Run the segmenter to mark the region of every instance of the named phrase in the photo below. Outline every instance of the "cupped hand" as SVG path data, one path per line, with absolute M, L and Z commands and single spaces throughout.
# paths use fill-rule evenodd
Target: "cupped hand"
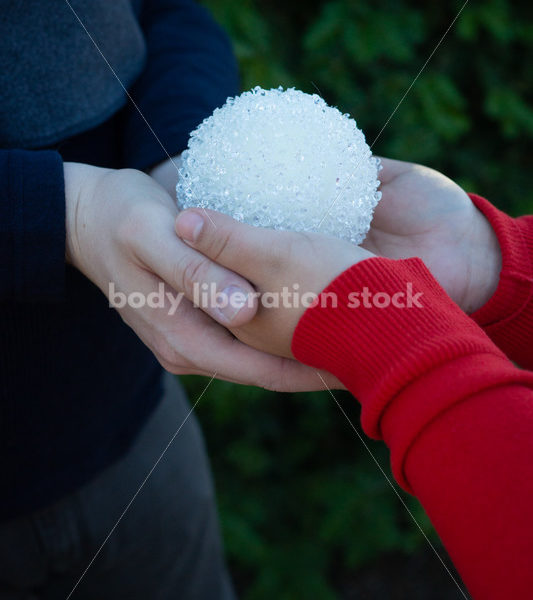
M 238 222 L 227 216 L 210 210 L 190 209 L 180 213 L 176 221 L 176 233 L 193 248 L 219 264 L 241 275 L 254 285 L 260 300 L 255 317 L 251 321 L 230 329 L 239 340 L 262 351 L 291 358 L 291 342 L 295 328 L 301 316 L 328 284 L 338 275 L 357 262 L 373 256 L 370 252 L 334 237 L 313 233 L 299 233 L 258 228 Z
M 448 178 L 436 171 L 420 165 L 382 158 L 383 169 L 380 173 L 382 198 L 376 209 L 374 219 L 363 247 L 378 255 L 396 259 L 415 256 L 420 257 L 451 298 L 467 313 L 472 313 L 488 301 L 497 287 L 501 265 L 501 256 L 498 241 L 490 225 L 461 188 Z
M 173 201 L 166 191 L 149 176 L 134 170 L 111 170 L 73 163 L 65 163 L 65 183 L 67 234 L 66 246 L 67 260 L 99 287 L 117 309 L 123 319 L 152 351 L 165 369 L 178 374 L 199 374 L 211 376 L 216 372 L 218 378 L 285 391 L 320 389 L 322 385 L 313 370 L 294 361 L 270 355 L 248 347 L 236 339 L 225 327 L 240 326 L 256 315 L 257 303 L 231 303 L 219 306 L 203 303 L 204 312 L 194 307 L 192 302 L 196 297 L 201 305 L 202 297 L 194 292 L 205 286 L 232 299 L 235 295 L 251 293 L 254 289 L 243 277 L 211 261 L 176 237 L 174 227 L 177 210 Z M 339 388 L 339 383 L 328 375 L 328 385 Z M 150 296 L 162 292 L 163 296 Z

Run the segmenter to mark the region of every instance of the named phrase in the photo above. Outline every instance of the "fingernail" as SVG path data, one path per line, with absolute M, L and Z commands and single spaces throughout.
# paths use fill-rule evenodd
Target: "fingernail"
M 219 294 L 218 301 L 219 306 L 216 309 L 225 321 L 229 322 L 233 321 L 242 308 L 245 306 L 248 298 L 248 293 L 244 292 L 239 286 L 232 285 L 227 287 Z
M 177 223 L 177 231 L 179 236 L 186 241 L 194 243 L 196 242 L 200 234 L 204 224 L 203 218 L 197 212 L 183 212 L 178 216 Z

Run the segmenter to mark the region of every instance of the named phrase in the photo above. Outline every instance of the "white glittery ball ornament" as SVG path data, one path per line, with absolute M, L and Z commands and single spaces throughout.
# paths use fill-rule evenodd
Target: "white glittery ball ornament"
M 202 207 L 217 210 L 249 224 L 278 229 L 327 233 L 360 245 L 367 234 L 375 207 L 381 196 L 378 187 L 379 160 L 373 157 L 364 135 L 353 119 L 327 104 L 316 94 L 310 95 L 294 89 L 279 89 L 265 90 L 258 87 L 229 100 L 192 132 L 187 150 L 183 153 L 177 188 L 179 208 Z

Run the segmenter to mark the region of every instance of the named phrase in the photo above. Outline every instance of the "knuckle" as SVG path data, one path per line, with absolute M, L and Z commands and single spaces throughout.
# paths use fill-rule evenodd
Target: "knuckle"
M 167 339 L 163 338 L 156 341 L 153 350 L 157 359 L 163 367 L 166 370 L 174 374 L 181 374 L 186 367 L 186 361 L 179 351 L 177 351 Z
M 163 368 L 166 371 L 174 375 L 176 375 L 181 374 L 176 372 L 176 368 L 170 363 L 165 360 L 161 357 L 157 355 L 156 356 L 156 357 L 159 363 Z
M 173 280 L 178 287 L 179 290 L 183 291 L 187 295 L 192 295 L 194 284 L 200 282 L 205 276 L 209 268 L 209 260 L 200 255 L 192 257 L 190 256 L 185 256 L 174 265 L 173 270 L 174 268 Z
M 233 242 L 231 232 L 225 231 L 226 232 L 221 232 L 214 235 L 210 243 L 209 253 L 215 262 L 223 255 L 226 254 L 231 247 Z
M 266 390 L 275 392 L 279 391 L 283 387 L 277 378 L 271 375 L 264 375 L 258 385 Z
M 287 245 L 273 245 L 269 247 L 265 259 L 266 263 L 266 267 L 272 274 L 280 272 L 290 259 L 291 253 L 291 243 Z
M 173 375 L 182 375 L 187 374 L 188 371 L 184 368 L 180 366 L 172 364 L 173 363 L 167 363 L 166 361 L 159 359 L 160 364 L 165 370 Z
M 267 376 L 263 376 L 257 383 L 258 387 L 262 388 L 268 391 L 275 391 L 274 386 L 274 384 L 273 379 Z
M 262 387 L 270 391 L 277 392 L 286 392 L 292 390 L 296 381 L 297 369 L 295 362 L 287 358 L 282 357 L 278 357 L 278 362 L 275 369 L 271 370 L 269 375 L 263 376 Z

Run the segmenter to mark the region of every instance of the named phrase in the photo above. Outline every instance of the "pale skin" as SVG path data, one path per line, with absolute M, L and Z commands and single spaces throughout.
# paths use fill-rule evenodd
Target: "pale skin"
M 246 278 L 261 293 L 267 291 L 281 293 L 283 287 L 298 282 L 301 289 L 319 293 L 339 274 L 352 265 L 377 255 L 395 259 L 416 256 L 421 258 L 450 296 L 466 312 L 471 313 L 487 302 L 497 287 L 501 265 L 500 249 L 495 235 L 485 218 L 474 206 L 464 191 L 444 175 L 422 166 L 383 158 L 383 169 L 380 174 L 383 197 L 376 211 L 372 227 L 362 249 L 330 236 L 276 231 L 252 227 L 210 210 L 208 219 L 202 211 L 192 209 L 182 212 L 176 220 L 176 233 L 185 241 L 208 258 Z M 291 358 L 291 342 L 295 328 L 304 311 L 304 307 L 260 308 L 252 320 L 231 329 L 235 336 L 247 344 L 266 352 Z
M 66 261 L 81 271 L 108 296 L 110 281 L 122 293 L 140 292 L 145 296 L 157 290 L 161 281 L 170 293 L 184 292 L 185 297 L 174 314 L 168 315 L 168 308 L 132 308 L 128 305 L 118 310 L 121 317 L 151 350 L 164 368 L 173 373 L 213 376 L 216 372 L 218 378 L 283 391 L 297 391 L 317 389 L 322 386 L 314 370 L 295 361 L 261 352 L 242 343 L 229 332 L 227 327 L 239 326 L 254 317 L 257 306 L 255 301 L 227 315 L 205 305 L 205 312 L 192 306 L 193 282 L 214 284 L 219 292 L 233 285 L 250 294 L 254 288 L 241 276 L 209 260 L 179 239 L 174 232 L 174 223 L 178 212 L 173 199 L 161 185 L 144 173 L 130 169 L 112 170 L 74 163 L 65 163 L 66 229 Z M 323 374 L 331 387 L 340 387 L 339 382 L 329 374 Z
M 237 256 L 225 266 L 211 261 L 205 249 L 194 248 L 176 238 L 173 228 L 178 212 L 173 200 L 177 174 L 173 161 L 166 161 L 152 171 L 152 178 L 135 170 L 115 171 L 72 163 L 65 163 L 67 230 L 67 259 L 107 294 L 110 281 L 125 294 L 134 291 L 149 294 L 163 281 L 168 292 L 184 292 L 186 298 L 171 317 L 166 310 L 125 308 L 118 310 L 124 320 L 153 352 L 163 366 L 173 373 L 211 375 L 227 380 L 283 391 L 311 390 L 322 387 L 315 371 L 285 357 L 291 356 L 289 340 L 302 311 L 263 317 L 262 310 L 245 332 L 243 326 L 256 315 L 257 302 L 252 301 L 227 317 L 205 305 L 205 313 L 192 307 L 192 283 L 214 283 L 219 291 L 231 285 L 251 294 L 256 288 L 275 290 L 280 283 L 303 282 L 301 275 L 307 273 L 309 288 L 318 292 L 342 270 L 374 253 L 395 258 L 418 255 L 423 259 L 454 300 L 469 313 L 480 307 L 491 295 L 497 284 L 501 261 L 498 245 L 492 230 L 461 189 L 445 177 L 424 167 L 383 159 L 385 168 L 381 173 L 383 197 L 365 245 L 367 252 L 337 240 L 320 241 L 313 236 L 268 232 L 273 238 L 263 245 L 260 230 L 252 229 L 245 263 L 254 266 L 250 275 Z M 270 345 L 271 332 L 279 328 L 284 323 L 285 338 Z M 241 236 L 241 225 L 227 220 L 228 236 Z M 330 387 L 340 387 L 340 383 L 330 375 L 322 374 Z M 255 348 L 247 346 L 231 334 L 229 328 Z M 223 229 L 215 232 L 220 240 L 226 235 Z M 298 257 L 296 262 L 286 259 L 294 253 Z M 289 255 L 285 253 L 283 244 L 288 244 Z M 215 213 L 212 220 L 223 218 Z
M 381 182 L 382 199 L 377 207 L 370 231 L 362 246 L 377 255 L 395 259 L 416 256 L 420 257 L 451 298 L 468 314 L 472 314 L 488 301 L 496 289 L 501 268 L 501 255 L 499 245 L 495 234 L 485 217 L 478 211 L 462 188 L 441 173 L 422 165 L 382 158 L 383 168 L 379 175 Z

